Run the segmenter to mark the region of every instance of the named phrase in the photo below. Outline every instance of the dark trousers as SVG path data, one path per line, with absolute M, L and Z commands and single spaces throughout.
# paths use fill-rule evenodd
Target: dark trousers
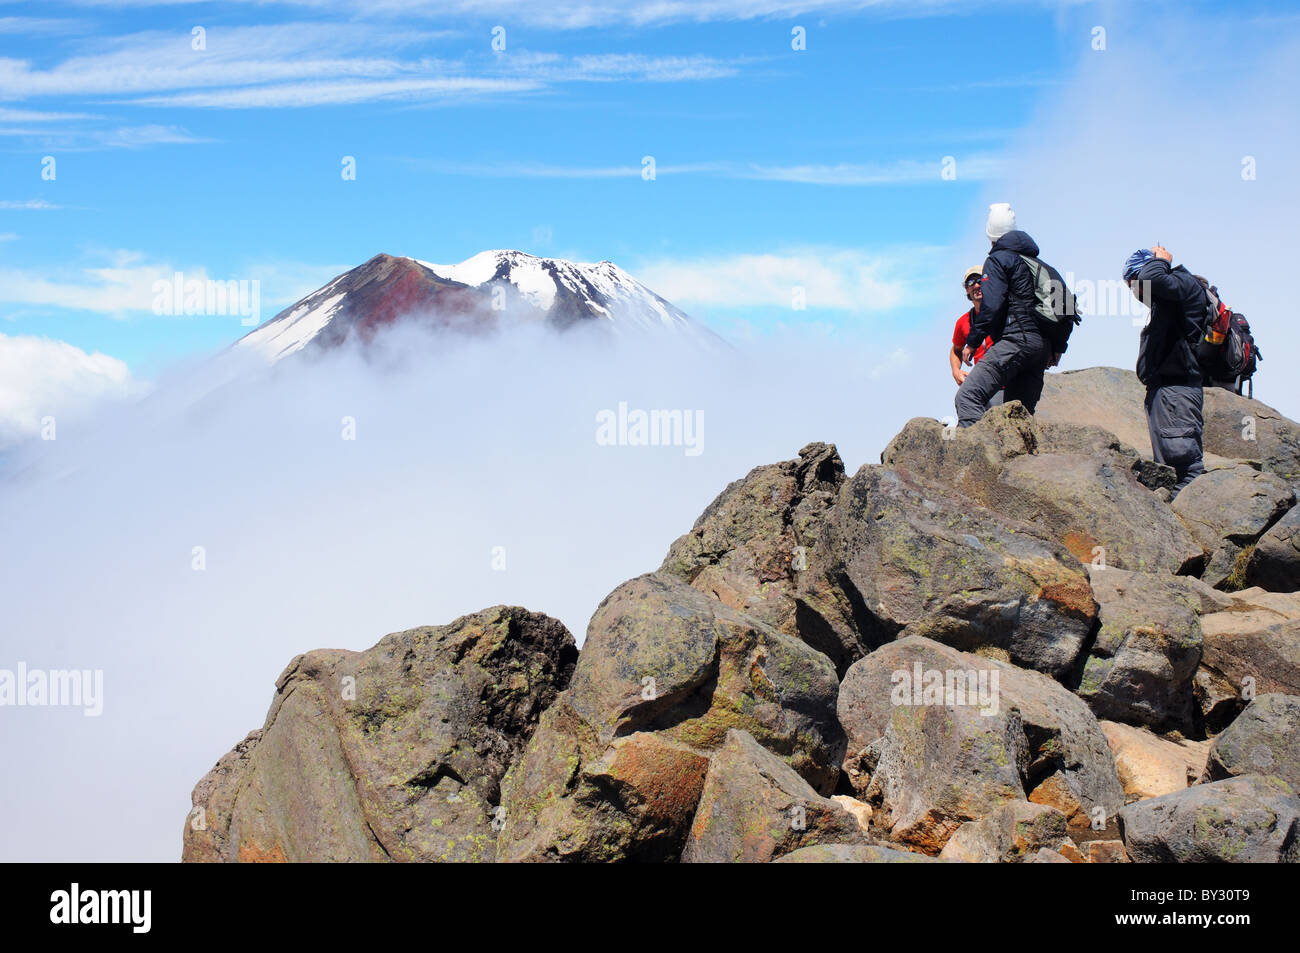
M 1175 496 L 1193 480 L 1204 473 L 1203 458 L 1203 390 L 1200 386 L 1167 385 L 1148 388 L 1145 400 L 1153 457 L 1156 462 L 1174 467 L 1177 475 L 1177 482 L 1171 494 Z
M 955 406 L 959 426 L 965 427 L 976 423 L 990 406 L 999 390 L 1004 391 L 1003 402 L 1019 400 L 1032 414 L 1042 394 L 1044 373 L 1051 359 L 1050 346 L 1040 335 L 1004 337 L 995 343 L 975 365 L 957 392 Z

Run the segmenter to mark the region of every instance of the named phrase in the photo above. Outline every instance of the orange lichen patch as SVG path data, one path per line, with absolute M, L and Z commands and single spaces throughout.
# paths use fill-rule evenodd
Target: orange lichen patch
M 1072 863 L 1087 863 L 1087 859 L 1071 839 L 1066 839 L 1054 849 Z
M 253 843 L 245 842 L 240 845 L 238 855 L 239 863 L 286 863 L 287 859 L 280 844 L 276 843 L 270 850 L 265 850 Z
M 1065 534 L 1062 543 L 1068 551 L 1085 564 L 1090 564 L 1094 558 L 1094 549 L 1100 545 L 1096 539 L 1086 532 L 1071 530 Z
M 1048 777 L 1029 794 L 1030 802 L 1054 808 L 1066 816 L 1068 825 L 1072 828 L 1085 828 L 1089 826 L 1090 819 L 1082 804 L 1066 783 L 1064 777 L 1058 772 Z
M 1096 613 L 1096 608 L 1090 585 L 1082 577 L 1075 580 L 1046 584 L 1039 589 L 1038 597 L 1056 603 L 1066 610 L 1088 618 Z
M 608 771 L 610 777 L 633 791 L 652 816 L 667 819 L 685 818 L 692 814 L 700 797 L 709 763 L 708 758 L 685 747 L 673 744 L 649 733 L 638 733 L 629 737 L 617 747 Z
M 1118 840 L 1096 840 L 1086 844 L 1088 861 L 1092 863 L 1126 863 L 1130 861 L 1122 841 Z

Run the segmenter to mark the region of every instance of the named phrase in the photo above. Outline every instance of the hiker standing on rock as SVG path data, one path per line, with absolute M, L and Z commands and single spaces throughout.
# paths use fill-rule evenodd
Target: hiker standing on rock
M 983 295 L 981 285 L 982 270 L 978 267 L 970 267 L 963 275 L 963 287 L 967 298 L 973 306 L 958 318 L 955 324 L 949 358 L 952 375 L 958 386 L 964 382 L 969 373 L 963 366 L 962 352 L 970 336 L 971 323 L 981 309 Z M 971 363 L 976 365 L 993 343 L 987 336 L 971 355 Z M 993 406 L 1003 402 L 1002 392 L 998 391 L 993 397 L 988 406 Z
M 972 365 L 973 351 L 971 343 L 990 338 L 995 342 L 967 375 L 954 400 L 959 426 L 966 427 L 979 421 L 997 391 L 1003 390 L 1006 403 L 1017 399 L 1033 414 L 1042 392 L 1044 371 L 1058 361 L 1065 342 L 1054 343 L 1047 335 L 1039 308 L 1039 279 L 1050 280 L 1057 273 L 1038 260 L 1039 248 L 1029 235 L 1015 228 L 1015 214 L 1008 203 L 991 204 L 985 232 L 993 244 L 981 276 L 982 305 L 972 318 L 970 334 L 961 354 L 962 364 Z
M 1203 333 L 1207 307 L 1206 291 L 1194 275 L 1181 265 L 1173 268 L 1171 254 L 1160 245 L 1134 252 L 1125 262 L 1123 276 L 1135 297 L 1150 309 L 1150 319 L 1141 334 L 1136 373 L 1146 389 L 1145 405 L 1154 460 L 1174 468 L 1178 477 L 1171 499 L 1203 472 L 1203 377 L 1195 349 Z

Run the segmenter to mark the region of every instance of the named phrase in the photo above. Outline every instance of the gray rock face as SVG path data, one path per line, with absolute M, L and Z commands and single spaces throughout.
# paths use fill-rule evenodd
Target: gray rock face
M 1097 721 L 1084 702 L 1051 678 L 992 659 L 964 653 L 924 638 L 907 637 L 881 647 L 851 667 L 841 686 L 837 710 L 849 740 L 845 768 L 850 783 L 880 814 L 872 821 L 891 831 L 891 836 L 922 849 L 937 852 L 960 825 L 1045 788 L 1056 788 L 1053 807 L 1071 798 L 1086 816 L 1099 806 L 1109 818 L 1125 802 L 1113 758 Z M 984 698 L 956 693 L 958 673 L 978 683 L 983 672 Z M 955 692 L 946 692 L 949 679 Z
M 1097 426 L 1113 434 L 1147 458 L 1152 455 L 1144 407 L 1145 389 L 1132 370 L 1109 367 L 1095 367 L 1045 375 L 1043 394 L 1035 413 L 1039 420 L 1046 422 Z
M 836 676 L 830 660 L 798 639 L 730 608 L 670 575 L 652 574 L 629 581 L 609 595 L 594 614 L 571 686 L 549 711 L 505 785 L 505 822 L 498 851 L 501 860 L 669 860 L 680 856 L 708 766 L 708 754 L 724 745 L 729 729 L 740 728 L 777 755 L 821 794 L 832 793 L 838 776 L 844 736 L 835 718 Z
M 1248 562 L 1246 574 L 1248 584 L 1277 592 L 1291 592 L 1300 590 L 1300 505 L 1290 510 L 1259 539 Z
M 1039 424 L 1017 403 L 995 408 L 973 427 L 947 431 L 936 420 L 911 420 L 881 456 L 886 465 L 904 469 L 951 488 L 1003 516 L 1032 525 L 1035 533 L 1059 544 L 1085 565 L 1099 561 L 1123 569 L 1174 572 L 1184 571 L 1202 558 L 1201 548 L 1164 503 L 1138 481 L 1137 453 L 1097 429 Z
M 1271 775 L 1279 777 L 1295 788 L 1300 788 L 1300 695 L 1264 694 L 1255 698 L 1246 708 L 1211 745 L 1205 771 L 1205 779 L 1210 781 L 1250 774 Z
M 1129 805 L 1119 812 L 1119 824 L 1127 852 L 1134 862 L 1179 863 L 1211 862 L 1286 863 L 1300 862 L 1300 802 L 1290 785 L 1278 778 L 1249 775 L 1197 786 L 1175 793 Z
M 1210 388 L 1205 391 L 1205 424 L 1204 445 L 1207 452 L 1229 459 L 1257 461 L 1263 469 L 1282 478 L 1296 491 L 1300 493 L 1300 425 L 1260 401 L 1243 397 L 1219 388 Z
M 1209 471 L 1194 481 L 1174 500 L 1173 509 L 1186 524 L 1205 552 L 1207 559 L 1201 578 L 1209 584 L 1218 587 L 1241 588 L 1245 580 L 1252 546 L 1295 502 L 1295 495 L 1288 483 L 1274 474 L 1258 471 L 1247 465 Z
M 1041 849 L 1056 850 L 1068 837 L 1067 820 L 1064 814 L 1050 807 L 1027 802 L 1010 802 L 978 820 L 962 825 L 948 841 L 940 855 L 940 859 L 973 863 L 1003 863 L 1022 862 L 1033 857 Z
M 1256 627 L 1243 620 L 1239 627 L 1232 625 L 1238 613 L 1226 611 L 1202 617 L 1204 642 L 1201 665 L 1195 680 L 1195 696 L 1209 730 L 1220 730 L 1240 712 L 1246 703 L 1242 696 L 1247 685 L 1256 693 L 1278 693 L 1300 695 L 1300 620 L 1289 620 L 1265 627 Z
M 877 809 L 871 821 L 894 840 L 928 853 L 937 853 L 964 823 L 984 816 L 1010 801 L 1023 800 L 1028 757 L 1024 726 L 1015 709 L 988 718 L 972 707 L 896 706 L 882 737 L 845 762 L 851 781 L 863 800 Z
M 1202 633 L 1199 619 L 1200 597 L 1184 577 L 1127 572 L 1112 568 L 1092 568 L 1089 575 L 1095 599 L 1100 607 L 1100 627 L 1085 663 L 1077 691 L 1099 717 L 1160 729 L 1178 729 L 1190 734 L 1194 729 L 1196 712 L 1192 685 L 1202 655 Z
M 823 619 L 830 630 L 858 634 L 865 645 L 879 645 L 901 635 L 925 636 L 961 649 L 995 648 L 1005 651 L 1014 663 L 1061 676 L 1072 668 L 1092 627 L 1096 608 L 1082 567 L 1066 550 L 1035 535 L 1034 528 L 999 516 L 950 490 L 901 470 L 866 465 L 842 489 L 838 501 L 825 522 L 809 570 L 800 581 L 800 600 L 805 609 Z
M 836 802 L 818 795 L 796 772 L 743 731 L 730 730 L 723 746 L 713 753 L 692 826 L 681 858 L 685 862 L 723 863 L 740 862 L 769 862 L 800 848 L 820 844 L 867 843 L 856 819 Z
M 779 858 L 775 863 L 900 863 L 937 862 L 936 859 L 923 854 L 893 849 L 876 845 L 846 844 L 818 845 L 801 848 Z
M 492 859 L 495 849 L 494 813 L 500 802 L 500 781 L 532 733 L 541 714 L 570 679 L 577 653 L 572 637 L 559 621 L 518 608 L 497 607 L 439 626 L 393 633 L 365 652 L 321 650 L 296 657 L 280 677 L 266 724 L 228 754 L 194 790 L 193 806 L 203 808 L 206 830 L 186 825 L 183 855 L 185 861 L 466 861 Z
M 830 657 L 841 671 L 864 652 L 855 637 L 845 644 L 838 639 L 824 640 L 824 628 L 803 630 L 795 599 L 798 575 L 806 568 L 808 551 L 814 546 L 823 521 L 845 478 L 843 464 L 834 446 L 814 442 L 800 450 L 799 459 L 755 468 L 747 476 L 730 484 L 697 519 L 692 529 L 673 543 L 659 572 L 674 575 L 719 601 L 788 634 L 797 635 Z

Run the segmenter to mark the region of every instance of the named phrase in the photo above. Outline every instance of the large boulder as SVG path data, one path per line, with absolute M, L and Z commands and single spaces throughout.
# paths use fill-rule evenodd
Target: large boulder
M 1300 789 L 1300 696 L 1271 693 L 1257 696 L 1225 731 L 1215 738 L 1210 748 L 1204 774 L 1207 781 L 1250 774 L 1275 775 Z
M 1204 741 L 1177 741 L 1157 735 L 1146 729 L 1111 721 L 1101 721 L 1100 725 L 1115 758 L 1117 773 L 1127 799 L 1131 801 L 1157 797 L 1183 790 L 1201 776 L 1205 767 L 1209 743 Z
M 856 818 L 835 801 L 818 795 L 804 779 L 745 732 L 732 729 L 722 747 L 711 755 L 709 768 L 682 858 L 683 862 L 769 862 L 795 850 L 812 845 L 868 842 Z
M 940 854 L 940 859 L 973 863 L 1003 863 L 1022 862 L 1034 856 L 1041 849 L 1057 850 L 1068 838 L 1067 820 L 1064 814 L 1050 807 L 1024 801 L 1008 803 L 979 819 L 962 825 L 947 842 Z
M 881 455 L 884 465 L 902 468 L 952 488 L 1002 516 L 1034 525 L 1034 531 L 1060 544 L 1084 564 L 1098 563 L 1131 570 L 1181 572 L 1201 561 L 1201 548 L 1163 502 L 1138 480 L 1136 452 L 1116 442 L 1104 442 L 1101 431 L 1061 427 L 1043 429 L 1018 401 L 990 410 L 975 426 L 953 430 L 928 419 L 912 419 Z
M 1043 393 L 1034 413 L 1043 422 L 1093 425 L 1112 433 L 1147 457 L 1151 456 L 1149 432 L 1144 408 L 1145 388 L 1132 371 L 1109 367 L 1094 367 L 1077 370 L 1045 374 Z
M 1258 540 L 1249 559 L 1246 570 L 1246 581 L 1250 586 L 1278 592 L 1292 592 L 1300 590 L 1300 506 L 1294 506 Z
M 937 853 L 962 824 L 984 816 L 1010 801 L 1025 800 L 1024 778 L 1029 765 L 1024 725 L 1014 708 L 986 718 L 974 707 L 935 704 L 895 707 L 882 737 L 860 750 L 845 763 L 852 785 L 873 809 L 872 824 L 898 842 L 929 853 Z
M 1097 610 L 1082 566 L 1060 545 L 1041 539 L 1032 526 L 1002 517 L 951 490 L 906 471 L 879 466 L 864 466 L 842 489 L 838 501 L 826 519 L 807 573 L 800 578 L 800 600 L 806 611 L 816 614 L 830 628 L 873 648 L 900 636 L 925 636 L 964 650 L 984 648 L 1004 651 L 1014 663 L 1059 676 L 1071 671 L 1091 631 Z
M 935 858 L 919 853 L 904 851 L 876 845 L 852 844 L 836 844 L 832 845 L 817 845 L 800 848 L 779 858 L 775 863 L 901 863 L 936 862 Z
M 1203 643 L 1202 661 L 1195 680 L 1195 696 L 1207 730 L 1220 731 L 1242 711 L 1251 696 L 1263 693 L 1300 694 L 1300 619 L 1293 619 L 1258 628 L 1248 617 L 1248 613 L 1221 611 L 1202 617 Z
M 1131 804 L 1119 812 L 1119 825 L 1127 852 L 1134 862 L 1180 863 L 1207 862 L 1300 863 L 1300 800 L 1290 785 L 1276 777 L 1249 775 L 1195 786 L 1176 793 Z
M 1129 572 L 1114 568 L 1093 567 L 1089 575 L 1094 597 L 1099 605 L 1100 626 L 1083 667 L 1077 691 L 1099 717 L 1165 729 L 1178 729 L 1191 734 L 1197 719 L 1192 686 L 1202 654 L 1202 637 L 1199 615 L 1201 597 L 1183 577 Z
M 755 468 L 743 478 L 732 483 L 705 509 L 690 531 L 673 542 L 659 572 L 678 577 L 723 603 L 789 634 L 798 634 L 833 659 L 841 671 L 863 653 L 856 639 L 845 645 L 836 639 L 824 640 L 824 627 L 802 630 L 795 598 L 798 574 L 807 567 L 807 552 L 814 546 L 822 523 L 845 479 L 844 466 L 834 446 L 813 442 L 801 450 L 798 459 Z
M 594 614 L 571 686 L 549 711 L 505 785 L 504 823 L 498 855 L 502 860 L 670 860 L 680 856 L 707 770 L 707 755 L 723 745 L 731 728 L 744 730 L 825 796 L 835 790 L 844 741 L 834 714 L 838 683 L 830 660 L 806 644 L 732 608 L 667 574 L 648 574 L 625 583 L 607 597 Z
M 1184 522 L 1205 552 L 1207 562 L 1200 578 L 1213 586 L 1237 589 L 1244 586 L 1249 562 L 1255 542 L 1295 504 L 1295 495 L 1288 483 L 1275 474 L 1258 471 L 1249 466 L 1240 465 L 1210 471 L 1194 480 L 1174 499 L 1173 509 Z
M 1300 424 L 1284 416 L 1271 406 L 1220 388 L 1207 388 L 1205 392 L 1204 417 L 1205 421 L 1204 444 L 1206 452 L 1229 459 L 1255 461 L 1266 471 L 1277 475 L 1289 483 L 1294 491 L 1300 492 Z
M 1088 826 L 1098 807 L 1109 818 L 1125 801 L 1106 739 L 1087 705 L 1052 678 L 998 660 L 965 653 L 925 638 L 907 637 L 881 647 L 851 667 L 841 686 L 837 709 L 849 743 L 844 766 L 851 786 L 878 811 L 872 821 L 895 839 L 932 852 L 939 849 L 962 823 L 980 818 L 1009 802 L 1029 799 L 1061 810 L 1074 826 Z
M 185 828 L 183 861 L 474 861 L 494 858 L 501 779 L 533 732 L 542 713 L 568 683 L 578 655 L 572 637 L 559 621 L 515 607 L 497 607 L 439 626 L 393 633 L 366 651 L 320 650 L 295 657 L 280 677 L 265 725 L 230 752 L 194 790 L 192 818 Z
M 1204 412 L 1204 446 L 1207 462 L 1252 461 L 1283 479 L 1300 493 L 1300 425 L 1261 402 L 1214 387 L 1205 389 Z M 1042 398 L 1035 411 L 1042 421 L 1095 425 L 1106 429 L 1147 457 L 1152 455 L 1144 407 L 1145 389 L 1132 371 L 1104 366 L 1046 375 Z

